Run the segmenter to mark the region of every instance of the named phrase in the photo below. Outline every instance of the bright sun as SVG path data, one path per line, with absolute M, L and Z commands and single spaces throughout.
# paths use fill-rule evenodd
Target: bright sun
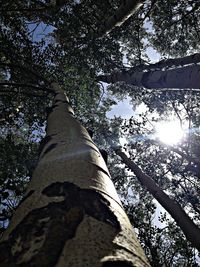
M 155 130 L 156 130 L 155 137 L 159 139 L 160 141 L 169 145 L 173 145 L 178 143 L 183 138 L 184 134 L 184 132 L 181 127 L 179 121 L 170 121 L 166 122 L 161 122 L 156 125 Z

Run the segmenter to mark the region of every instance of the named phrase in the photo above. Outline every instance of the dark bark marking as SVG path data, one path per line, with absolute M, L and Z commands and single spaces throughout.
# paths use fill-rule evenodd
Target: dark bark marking
M 83 219 L 84 215 L 83 210 L 76 206 L 73 206 L 65 201 L 57 203 L 51 203 L 44 207 L 31 211 L 13 231 L 10 236 L 9 240 L 0 244 L 0 250 L 1 252 L 0 257 L 1 267 L 12 267 L 16 266 L 25 267 L 29 266 L 32 267 L 51 267 L 55 266 L 65 244 L 66 240 L 73 238 L 75 236 L 77 227 Z M 32 256 L 31 260 L 29 261 L 18 264 L 23 255 L 31 249 L 33 240 L 37 245 L 40 241 L 41 245 L 40 249 L 36 249 L 36 254 Z M 16 251 L 14 255 L 12 255 L 11 251 L 16 244 L 20 237 L 21 240 L 20 245 L 20 249 Z
M 57 106 L 59 105 L 55 104 L 50 107 L 46 108 L 47 116 L 48 119 L 48 115 L 49 116 L 52 111 L 53 113 L 54 108 L 59 107 Z
M 108 261 L 104 263 L 103 263 L 102 267 L 134 267 L 134 266 L 130 261 L 130 263 L 126 261 Z
M 52 143 L 54 144 L 49 145 L 45 151 L 44 152 L 42 156 L 43 159 L 44 155 L 46 155 L 48 153 L 57 146 L 57 143 Z
M 116 229 L 116 234 L 122 229 L 116 216 L 111 210 L 109 201 L 103 197 L 100 193 L 90 189 L 82 189 L 72 183 L 66 182 L 63 183 L 57 182 L 46 187 L 46 188 L 41 192 L 49 197 L 63 196 L 65 200 L 58 202 L 50 202 L 47 206 L 33 210 L 22 220 L 10 234 L 9 240 L 0 244 L 0 257 L 1 267 L 28 267 L 54 267 L 59 258 L 66 241 L 75 237 L 77 228 L 82 221 L 85 214 L 110 225 Z M 33 250 L 33 242 L 38 245 L 33 253 L 31 259 L 28 261 L 20 263 L 20 261 L 24 255 Z M 130 265 L 124 265 L 124 267 L 128 267 Z M 19 248 L 13 250 L 15 247 Z
M 90 137 L 93 138 L 93 134 L 94 134 L 93 130 L 89 129 L 86 129 Z
M 98 150 L 100 151 L 101 155 L 103 158 L 106 164 L 107 164 L 108 158 L 108 154 L 106 150 L 102 149 Z
M 105 198 L 99 193 L 94 190 L 90 189 L 82 189 L 72 183 L 66 182 L 62 183 L 58 182 L 56 182 L 45 188 L 42 192 L 44 194 L 48 196 L 48 197 L 63 196 L 65 197 L 65 201 L 71 205 L 74 206 L 74 205 L 78 206 L 82 209 L 83 209 L 86 214 L 100 221 L 102 221 L 113 226 L 114 226 L 119 232 L 121 228 L 116 216 L 114 214 L 110 209 L 109 207 L 110 205 L 109 201 Z
M 38 150 L 38 154 L 40 155 L 43 149 L 48 142 L 51 141 L 52 137 L 53 136 L 49 136 L 47 135 L 41 140 L 40 145 Z
M 66 100 L 62 101 L 64 100 L 55 99 L 57 100 L 53 103 L 56 105 L 59 103 L 63 103 L 68 104 L 70 103 Z
M 60 183 L 62 182 L 55 182 L 43 189 L 42 194 L 47 195 L 49 197 L 61 196 L 65 196 L 67 193 L 68 190 L 69 195 L 71 192 L 73 195 L 72 191 L 79 188 L 72 183 L 68 182 Z
M 92 163 L 94 167 L 95 165 L 98 169 L 109 177 L 110 177 L 109 173 L 104 169 L 100 167 L 100 166 L 93 163 Z
M 81 203 L 83 203 L 83 207 L 85 211 L 85 213 L 92 217 L 93 217 L 98 220 L 104 222 L 113 226 L 118 231 L 122 230 L 121 229 L 120 224 L 115 215 L 110 209 L 109 206 L 110 204 L 108 200 L 104 198 L 101 194 L 98 193 L 93 190 L 87 189 L 82 189 L 80 194 L 81 198 Z

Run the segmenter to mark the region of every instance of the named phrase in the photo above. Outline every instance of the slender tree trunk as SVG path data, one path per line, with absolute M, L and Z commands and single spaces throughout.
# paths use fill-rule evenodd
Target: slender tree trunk
M 163 71 L 157 70 L 159 71 L 136 72 L 131 72 L 127 71 L 121 72 L 117 72 L 111 75 L 105 76 L 107 75 L 101 75 L 96 78 L 100 81 L 108 83 L 114 83 L 120 81 L 124 81 L 126 83 L 151 89 L 172 88 L 177 88 L 181 89 L 188 88 L 200 89 L 200 65 L 194 65 L 190 66 Z
M 53 106 L 49 111 L 47 126 L 47 135 L 41 144 L 41 150 L 39 160 L 26 194 L 16 211 L 0 245 L 0 267 L 28 266 L 33 267 L 95 267 L 124 266 L 145 267 L 149 265 L 133 232 L 132 227 L 122 207 L 114 187 L 111 181 L 110 176 L 103 158 L 84 127 L 74 119 L 72 110 L 63 92 L 54 83 L 53 87 L 56 93 Z
M 98 35 L 100 37 L 107 33 L 109 33 L 114 27 L 122 25 L 127 19 L 137 11 L 139 7 L 141 7 L 143 0 L 123 0 L 121 5 L 120 6 L 112 16 L 111 16 L 101 23 L 101 27 L 99 28 Z
M 170 198 L 155 182 L 153 179 L 141 171 L 141 170 L 133 161 L 128 158 L 124 152 L 119 149 L 114 150 L 118 156 L 119 155 L 123 161 L 134 173 L 142 185 L 144 185 L 147 189 L 154 197 L 169 213 L 176 222 L 177 224 L 182 230 L 186 237 L 192 244 L 195 247 L 200 251 L 200 230 L 193 222 L 178 203 Z

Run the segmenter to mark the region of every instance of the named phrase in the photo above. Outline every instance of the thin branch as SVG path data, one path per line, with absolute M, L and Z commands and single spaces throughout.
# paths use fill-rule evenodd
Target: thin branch
M 26 83 L 19 83 L 4 81 L 0 81 L 0 86 L 8 86 L 23 87 L 29 87 L 37 90 L 41 90 L 49 93 L 54 93 L 54 91 L 50 88 L 44 86 L 40 86 L 32 84 Z
M 192 162 L 197 165 L 199 165 L 200 163 L 198 160 L 193 157 L 188 155 L 181 151 L 177 148 L 176 148 L 171 145 L 162 143 L 162 147 L 163 146 L 164 146 L 171 150 L 183 158 L 190 162 Z M 150 140 L 151 143 L 155 145 L 161 145 L 161 141 L 160 143 L 158 140 Z
M 150 16 L 153 11 L 155 5 L 157 1 L 158 0 L 152 0 L 151 3 L 151 5 L 149 9 L 145 15 L 143 19 L 144 22 L 147 17 L 150 18 Z
M 30 69 L 25 66 L 13 63 L 0 62 L 0 66 L 11 68 L 17 68 L 21 70 L 25 70 L 25 71 L 30 73 L 36 77 L 44 81 L 48 84 L 52 83 L 51 82 L 47 80 L 44 76 L 42 76 L 34 70 L 32 69 Z
M 176 24 L 182 20 L 184 20 L 188 17 L 187 16 L 193 13 L 198 10 L 198 9 L 200 6 L 198 2 L 197 2 L 193 8 L 185 13 L 184 15 L 184 13 L 182 14 L 180 19 L 173 21 L 172 22 L 169 26 L 171 27 L 172 25 Z
M 177 107 L 176 107 L 174 102 L 171 100 L 170 101 L 175 112 L 178 118 L 180 123 L 181 129 L 183 129 L 183 124 L 182 119 L 178 111 Z
M 102 93 L 100 97 L 99 101 L 97 105 L 97 109 L 98 108 L 100 104 L 105 93 L 104 87 L 102 83 L 100 81 L 99 83 L 102 89 Z
M 36 12 L 40 11 L 38 12 L 44 11 L 50 8 L 48 7 L 42 7 L 40 8 L 29 8 L 15 9 L 0 9 L 0 13 L 11 12 Z

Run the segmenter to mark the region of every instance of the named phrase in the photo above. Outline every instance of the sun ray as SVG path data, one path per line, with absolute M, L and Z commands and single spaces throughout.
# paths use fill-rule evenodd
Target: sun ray
M 160 140 L 160 141 L 169 145 L 174 145 L 178 143 L 183 139 L 184 135 L 184 131 L 181 127 L 179 121 L 173 120 L 174 121 L 161 122 L 157 124 L 155 128 L 156 132 L 155 133 L 155 137 Z

